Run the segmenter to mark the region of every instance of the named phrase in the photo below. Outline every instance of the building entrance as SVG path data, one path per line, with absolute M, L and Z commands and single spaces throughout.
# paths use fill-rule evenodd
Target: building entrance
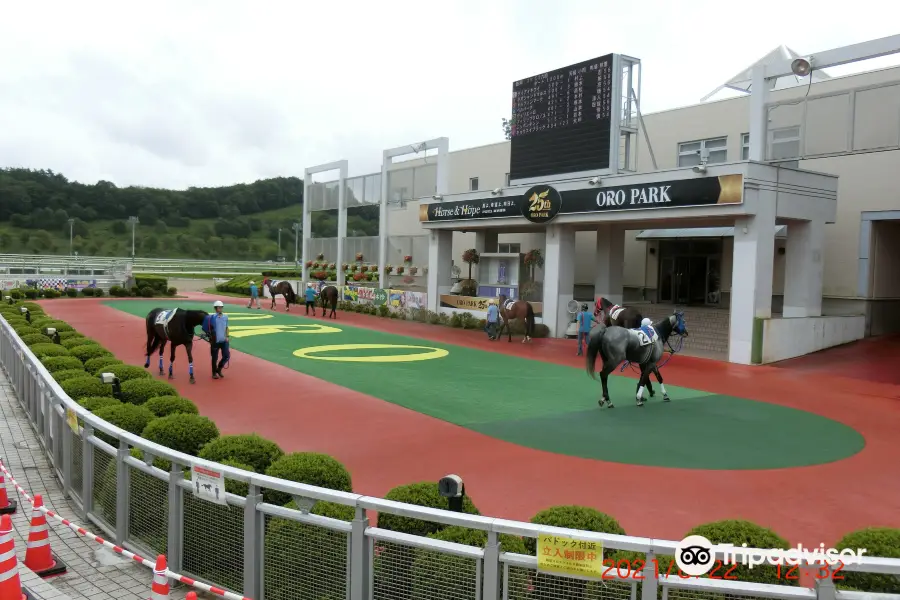
M 658 299 L 659 303 L 669 303 L 685 305 L 698 305 L 717 306 L 720 302 L 720 275 L 722 248 L 721 238 L 714 240 L 663 240 L 660 244 L 660 267 Z

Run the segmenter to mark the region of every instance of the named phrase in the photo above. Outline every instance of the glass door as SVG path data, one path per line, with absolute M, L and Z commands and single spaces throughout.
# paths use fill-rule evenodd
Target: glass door
M 689 300 L 690 288 L 690 258 L 682 256 L 677 256 L 674 260 L 674 280 L 673 301 L 677 304 L 687 304 Z
M 658 291 L 659 302 L 667 303 L 671 303 L 674 290 L 674 259 L 670 257 L 666 257 L 661 260 L 660 267 L 660 277 Z
M 720 301 L 721 293 L 720 287 L 721 283 L 720 278 L 720 258 L 711 256 L 707 258 L 706 298 L 706 304 L 711 305 L 718 305 Z

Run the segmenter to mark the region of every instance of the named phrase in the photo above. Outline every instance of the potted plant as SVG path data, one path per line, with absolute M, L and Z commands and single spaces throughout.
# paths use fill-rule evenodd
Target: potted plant
M 319 261 L 323 261 L 324 259 L 324 255 L 323 253 L 319 253 L 318 255 L 317 253 L 316 259 Z
M 347 271 L 349 270 L 349 266 L 347 263 L 343 263 L 342 265 L 342 269 L 343 271 Z
M 460 295 L 467 296 L 475 296 L 477 292 L 477 284 L 472 278 L 472 266 L 480 263 L 480 256 L 477 250 L 473 248 L 465 251 L 462 255 L 462 260 L 469 266 L 467 279 L 461 282 L 461 286 Z
M 419 269 L 415 266 L 410 266 L 409 271 L 410 275 L 414 276 L 417 274 L 418 270 Z
M 361 265 L 359 268 L 360 272 L 364 272 L 363 273 L 367 272 L 369 268 L 368 267 L 367 265 Z
M 411 263 L 412 259 L 412 257 L 411 255 L 408 255 L 404 256 L 404 262 L 408 264 Z
M 359 266 L 360 265 L 355 264 L 351 264 L 353 265 L 350 265 L 350 270 L 351 272 L 355 272 L 358 270 Z
M 313 261 L 307 261 L 305 264 L 305 265 L 307 268 L 311 268 L 313 265 Z
M 405 269 L 403 265 L 397 267 L 396 271 L 398 275 L 402 275 L 403 274 Z
M 361 262 L 364 260 L 364 257 L 362 252 L 357 252 L 355 257 L 356 261 Z
M 393 272 L 394 268 L 392 265 L 389 264 L 385 266 L 385 270 L 384 268 L 386 274 L 390 274 Z

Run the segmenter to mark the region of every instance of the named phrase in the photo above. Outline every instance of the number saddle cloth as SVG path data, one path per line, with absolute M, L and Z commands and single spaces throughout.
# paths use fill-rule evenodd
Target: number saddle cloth
M 608 309 L 608 314 L 611 321 L 615 321 L 625 308 L 626 307 L 621 307 L 617 305 L 613 305 Z
M 164 310 L 157 315 L 155 322 L 156 325 L 160 325 L 162 326 L 167 337 L 169 337 L 168 326 L 172 319 L 175 315 L 179 309 L 175 308 L 176 309 Z
M 515 305 L 516 301 L 511 299 L 505 303 L 504 308 L 507 311 L 511 311 Z
M 636 329 L 631 329 L 632 334 L 636 336 L 641 347 L 647 346 L 655 342 L 659 339 L 658 333 L 652 325 L 646 325 L 648 326 L 643 326 Z

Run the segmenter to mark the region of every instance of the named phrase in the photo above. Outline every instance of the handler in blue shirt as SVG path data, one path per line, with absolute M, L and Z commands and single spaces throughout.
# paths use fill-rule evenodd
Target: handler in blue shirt
M 485 331 L 488 334 L 489 340 L 493 340 L 497 339 L 497 334 L 496 330 L 498 325 L 499 317 L 499 309 L 497 305 L 497 301 L 494 299 L 490 299 L 487 311 L 487 315 Z
M 313 311 L 313 316 L 315 316 L 315 304 L 316 292 L 314 288 L 312 283 L 308 283 L 305 292 L 306 309 L 306 313 L 308 316 L 310 311 L 311 307 Z
M 210 322 L 209 326 L 210 332 L 211 359 L 212 365 L 213 379 L 225 378 L 222 369 L 230 359 L 228 316 L 223 312 L 223 303 L 218 300 L 214 302 L 215 313 L 210 316 Z M 221 360 L 217 360 L 221 351 Z
M 258 296 L 258 288 L 254 281 L 249 281 L 250 296 L 250 300 L 248 304 L 247 308 L 252 308 L 252 305 L 255 301 L 256 305 L 256 309 L 260 309 L 260 306 Z
M 588 304 L 584 303 L 581 307 L 581 311 L 576 317 L 578 324 L 578 356 L 583 356 L 583 343 L 587 342 L 592 326 L 596 320 L 593 314 L 589 310 Z

